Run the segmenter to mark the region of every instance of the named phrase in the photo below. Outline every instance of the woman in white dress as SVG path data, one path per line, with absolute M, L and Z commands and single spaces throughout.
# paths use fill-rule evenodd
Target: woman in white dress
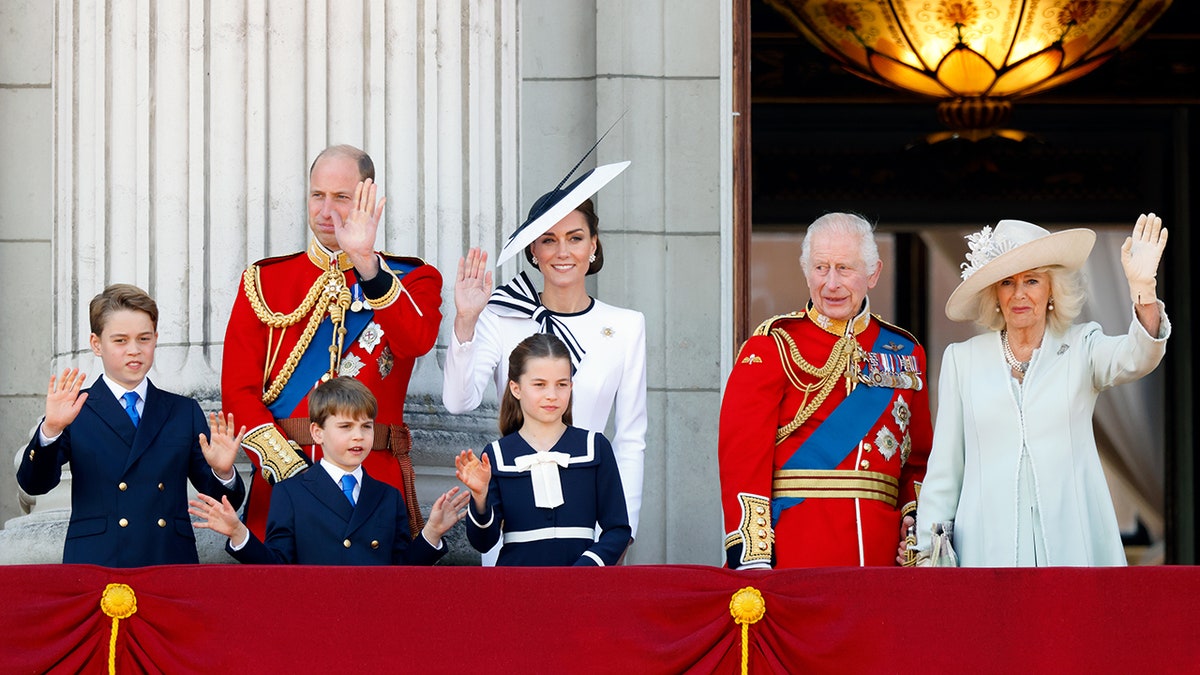
M 1085 300 L 1081 269 L 1095 241 L 1095 233 L 1084 228 L 1052 233 L 1028 222 L 1005 220 L 967 238 L 970 246 L 962 282 L 947 301 L 946 316 L 955 321 L 974 320 L 989 332 L 947 347 L 942 361 L 933 446 L 917 509 L 918 550 L 930 550 L 934 524 L 952 523 L 952 543 L 961 566 L 1106 566 L 1127 564 L 1112 503 L 1098 455 L 1092 423 L 1095 401 L 1101 390 L 1145 376 L 1161 362 L 1171 328 L 1163 305 L 1156 297 L 1156 270 L 1168 237 L 1159 217 L 1142 215 L 1120 251 L 1132 301 L 1132 320 L 1126 335 L 1105 336 L 1097 323 L 1074 324 Z
M 539 295 L 524 271 L 492 293 L 492 273 L 487 270 L 487 253 L 473 247 L 459 263 L 455 287 L 455 318 L 444 370 L 443 404 L 455 415 L 475 409 L 490 386 L 500 395 L 506 385 L 508 355 L 521 340 L 537 332 L 550 332 L 563 339 L 572 352 L 574 426 L 604 434 L 611 415 L 615 417 L 613 434 L 609 434 L 619 470 L 632 531 L 636 538 L 642 491 L 646 418 L 645 321 L 641 312 L 615 307 L 588 296 L 584 278 L 600 271 L 604 262 L 597 217 L 590 196 L 622 171 L 629 162 L 598 167 L 564 189 L 560 186 L 537 201 L 525 223 L 511 237 L 496 265 L 519 251 L 543 274 L 544 286 Z

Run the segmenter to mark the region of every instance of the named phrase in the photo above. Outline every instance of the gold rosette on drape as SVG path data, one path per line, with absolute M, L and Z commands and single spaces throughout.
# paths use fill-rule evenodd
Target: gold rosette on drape
M 734 619 L 735 623 L 741 625 L 741 675 L 747 675 L 749 655 L 749 637 L 748 632 L 749 626 L 761 620 L 765 614 L 765 601 L 760 591 L 753 587 L 745 587 L 737 591 L 732 595 L 729 606 L 730 612 Z
M 111 675 L 115 675 L 116 646 L 120 620 L 129 618 L 137 612 L 136 596 L 132 588 L 125 584 L 112 583 L 107 585 L 102 595 L 100 606 L 103 612 L 112 619 L 112 625 L 109 644 L 108 671 Z

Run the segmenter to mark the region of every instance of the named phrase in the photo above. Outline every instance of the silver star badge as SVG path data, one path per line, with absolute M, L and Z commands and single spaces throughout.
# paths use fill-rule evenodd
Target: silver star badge
M 363 368 L 364 363 L 360 357 L 354 354 L 347 354 L 342 358 L 338 373 L 340 377 L 356 377 Z
M 384 331 L 376 322 L 372 321 L 363 330 L 358 340 L 359 345 L 366 353 L 371 354 L 376 347 L 381 343 Z

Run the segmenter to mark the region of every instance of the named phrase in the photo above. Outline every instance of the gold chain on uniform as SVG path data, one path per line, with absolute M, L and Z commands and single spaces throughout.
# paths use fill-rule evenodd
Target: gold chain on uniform
M 243 283 L 247 298 L 258 319 L 270 328 L 268 339 L 268 354 L 275 329 L 286 329 L 296 324 L 307 315 L 308 321 L 299 339 L 278 374 L 265 389 L 262 399 L 264 404 L 271 404 L 279 395 L 289 380 L 302 356 L 306 351 L 327 310 L 334 324 L 334 340 L 330 347 L 330 376 L 338 370 L 346 330 L 344 326 L 345 311 L 351 305 L 351 294 L 345 283 L 344 274 L 337 268 L 336 258 L 331 268 L 326 270 L 316 280 L 299 306 L 287 315 L 269 310 L 262 294 L 259 282 L 259 267 L 253 264 L 243 273 Z M 265 366 L 264 377 L 268 374 L 273 364 L 273 359 L 269 359 Z
M 777 430 L 776 444 L 780 443 L 806 422 L 827 398 L 841 376 L 845 378 L 848 395 L 857 384 L 857 372 L 862 359 L 860 346 L 853 337 L 843 336 L 835 343 L 825 364 L 820 367 L 814 366 L 804 359 L 792 338 L 784 329 L 776 328 L 771 330 L 771 335 L 776 341 L 784 371 L 791 383 L 804 394 L 800 408 L 792 422 Z M 817 382 L 810 384 L 801 383 L 800 374 L 793 369 L 793 365 L 805 374 L 817 378 Z M 815 391 L 815 397 L 809 399 Z

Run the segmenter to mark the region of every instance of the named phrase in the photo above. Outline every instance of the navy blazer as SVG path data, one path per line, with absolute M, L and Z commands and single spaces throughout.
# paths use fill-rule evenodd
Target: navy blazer
M 216 497 L 227 496 L 236 509 L 244 499 L 245 489 L 239 476 L 230 490 L 224 487 L 205 460 L 197 437 L 211 432 L 199 404 L 193 399 L 161 390 L 149 382 L 140 423 L 136 428 L 107 384 L 97 379 L 87 391 L 88 396 L 76 418 L 53 443 L 41 448 L 36 430 L 22 457 L 17 474 L 18 485 L 30 495 L 45 494 L 59 484 L 63 465 L 70 463 L 72 478 L 71 513 L 63 555 L 64 563 L 88 563 L 114 567 L 125 567 L 198 562 L 194 531 L 187 510 L 187 481 L 201 492 Z
M 446 553 L 446 546 L 436 550 L 423 536 L 411 537 L 406 508 L 400 492 L 394 487 L 372 478 L 364 470 L 358 503 L 352 506 L 338 485 L 321 465 L 314 465 L 295 477 L 277 483 L 272 490 L 264 543 L 251 534 L 246 546 L 236 552 L 227 544 L 227 550 L 241 562 L 250 564 L 373 565 L 432 565 Z

